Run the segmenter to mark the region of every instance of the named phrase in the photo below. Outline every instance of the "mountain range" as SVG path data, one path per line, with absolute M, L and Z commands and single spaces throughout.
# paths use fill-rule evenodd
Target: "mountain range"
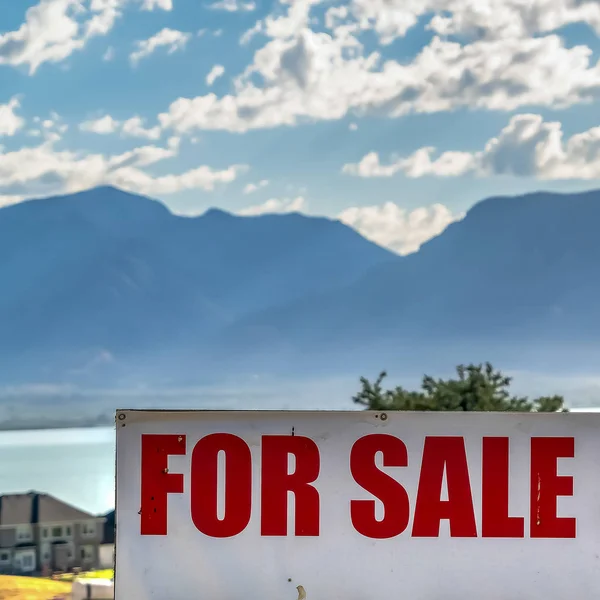
M 520 367 L 528 361 L 574 368 L 586 361 L 592 365 L 600 356 L 600 236 L 600 191 L 572 194 L 537 193 L 516 197 L 493 197 L 481 202 L 414 254 L 401 257 L 371 242 L 340 221 L 298 214 L 238 216 L 214 208 L 195 218 L 175 216 L 162 203 L 106 186 L 71 195 L 33 200 L 0 209 L 0 362 L 0 385 L 28 382 L 74 382 L 97 385 L 182 384 L 218 379 L 236 373 L 276 373 L 288 375 L 381 369 L 393 363 L 413 364 L 422 371 L 435 364 L 499 358 Z

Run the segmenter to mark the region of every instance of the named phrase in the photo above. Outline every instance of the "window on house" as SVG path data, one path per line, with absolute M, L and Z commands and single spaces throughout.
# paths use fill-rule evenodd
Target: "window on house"
M 33 567 L 33 559 L 32 555 L 28 554 L 24 554 L 22 557 L 22 566 L 25 568 L 29 568 Z
M 87 536 L 93 536 L 95 533 L 95 523 L 83 523 L 82 526 L 82 535 Z
M 31 530 L 29 529 L 21 529 L 17 531 L 17 539 L 22 541 L 23 540 L 30 540 L 32 536 L 31 534 Z
M 1 552 L 0 555 L 0 561 L 2 562 L 6 562 L 10 560 L 10 554 L 7 552 Z
M 48 529 L 46 528 L 44 528 L 42 534 L 43 538 L 47 538 L 48 536 Z
M 62 527 L 53 527 L 52 530 L 52 536 L 55 537 L 62 537 L 63 532 Z
M 68 526 L 66 528 L 66 536 L 71 536 L 71 528 L 72 527 Z
M 92 547 L 88 546 L 83 546 L 81 549 L 81 558 L 84 560 L 88 560 L 86 561 L 92 560 L 93 556 L 93 551 Z

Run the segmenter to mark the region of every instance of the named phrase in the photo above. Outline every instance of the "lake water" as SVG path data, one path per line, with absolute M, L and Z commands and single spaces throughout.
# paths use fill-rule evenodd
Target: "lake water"
M 114 507 L 115 432 L 113 427 L 54 429 L 23 431 L 0 431 L 0 494 L 23 492 L 34 490 L 48 493 L 85 510 L 95 513 L 102 513 Z M 132 408 L 150 408 L 167 407 L 185 409 L 193 408 L 214 409 L 328 409 L 333 410 L 358 408 L 349 400 L 358 387 L 355 379 L 342 381 L 321 382 L 297 386 L 228 392 L 223 390 L 218 394 L 203 393 L 199 396 L 175 391 L 169 396 L 159 396 L 149 399 L 143 394 L 117 403 Z M 106 414 L 114 415 L 115 406 L 106 407 Z M 39 414 L 39 408 L 31 414 Z
M 94 513 L 102 513 L 114 507 L 115 432 L 113 428 L 90 428 L 86 429 L 65 429 L 30 431 L 14 431 L 0 432 L 0 493 L 26 492 L 33 490 L 48 493 L 76 506 Z

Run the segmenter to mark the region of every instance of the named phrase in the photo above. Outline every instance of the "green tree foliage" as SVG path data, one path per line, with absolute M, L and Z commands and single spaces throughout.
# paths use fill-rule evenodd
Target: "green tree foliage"
M 421 391 L 409 391 L 399 386 L 390 390 L 383 390 L 382 383 L 387 374 L 383 371 L 374 383 L 361 376 L 360 382 L 363 389 L 353 398 L 354 402 L 363 405 L 367 410 L 430 411 L 501 411 L 524 412 L 566 412 L 563 396 L 540 397 L 530 401 L 527 397 L 512 396 L 509 391 L 511 378 L 494 369 L 490 362 L 483 365 L 459 365 L 456 369 L 457 377 L 448 380 L 436 379 L 426 375 L 422 380 Z

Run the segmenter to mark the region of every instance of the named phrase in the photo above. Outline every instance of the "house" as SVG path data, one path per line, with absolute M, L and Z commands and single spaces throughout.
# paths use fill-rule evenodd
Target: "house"
M 113 510 L 103 516 L 104 520 L 104 529 L 102 541 L 99 550 L 99 566 L 103 569 L 110 569 L 114 568 L 115 548 L 115 511 Z
M 74 507 L 50 495 L 32 491 L 28 493 L 0 495 L 0 573 L 33 573 L 45 571 L 67 571 L 76 567 L 85 570 L 97 568 L 99 563 L 99 548 L 104 532 L 104 519 Z

